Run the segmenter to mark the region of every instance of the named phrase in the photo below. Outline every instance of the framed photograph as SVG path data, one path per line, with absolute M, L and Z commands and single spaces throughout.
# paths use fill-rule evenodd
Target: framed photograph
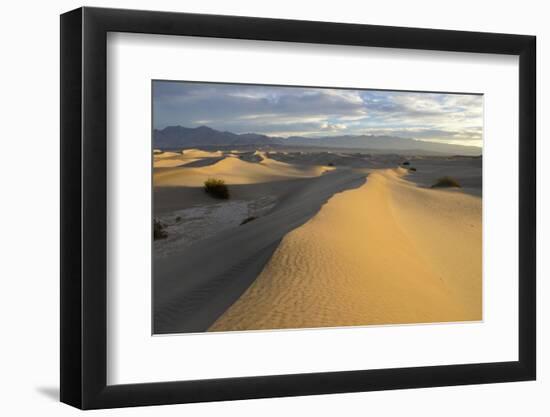
M 82 409 L 104 408 L 534 380 L 536 373 L 536 235 L 535 40 L 533 36 L 83 7 L 61 15 L 61 401 Z

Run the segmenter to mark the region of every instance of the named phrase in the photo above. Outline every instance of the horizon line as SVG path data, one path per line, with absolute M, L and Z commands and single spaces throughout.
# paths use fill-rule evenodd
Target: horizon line
M 347 137 L 354 137 L 354 138 L 363 136 L 396 138 L 406 140 L 411 140 L 419 142 L 435 143 L 454 146 L 471 147 L 483 149 L 483 146 L 473 145 L 467 145 L 450 143 L 436 140 L 425 140 L 412 137 L 405 137 L 393 135 L 376 135 L 371 133 L 335 135 L 317 136 L 303 136 L 299 135 L 283 136 L 273 136 L 263 133 L 251 132 L 237 133 L 227 130 L 219 130 L 206 125 L 202 125 L 195 127 L 189 127 L 181 125 L 168 125 L 162 128 L 157 128 L 153 127 L 152 131 L 161 131 L 167 128 L 178 127 L 186 129 L 195 129 L 206 128 L 217 132 L 233 134 L 239 136 L 252 134 L 262 136 L 269 138 L 283 139 L 285 140 L 290 138 L 317 139 Z

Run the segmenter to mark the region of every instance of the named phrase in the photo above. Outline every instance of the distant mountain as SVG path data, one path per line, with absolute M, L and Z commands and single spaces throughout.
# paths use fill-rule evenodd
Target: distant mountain
M 357 136 L 337 136 L 312 139 L 300 137 L 289 137 L 287 140 L 295 146 L 305 146 L 332 147 L 358 149 L 363 149 L 373 151 L 386 151 L 389 153 L 397 153 L 402 152 L 423 154 L 478 155 L 482 154 L 480 148 L 458 145 L 423 141 L 410 138 L 404 138 L 384 135 L 380 136 L 370 135 L 359 135 Z
M 423 141 L 410 138 L 403 138 L 391 136 L 360 135 L 356 136 L 351 135 L 314 138 L 295 136 L 287 138 L 273 137 L 252 133 L 240 134 L 219 131 L 206 126 L 202 126 L 195 128 L 188 128 L 180 126 L 170 126 L 161 130 L 155 129 L 153 133 L 154 147 L 158 149 L 180 149 L 196 147 L 204 147 L 221 146 L 225 147 L 262 146 L 274 146 L 332 148 L 362 150 L 379 153 L 383 152 L 394 153 L 411 153 L 432 155 L 436 154 L 459 155 L 470 155 L 475 156 L 481 154 L 481 148 Z
M 154 129 L 154 148 L 163 149 L 186 148 L 200 146 L 210 146 L 221 145 L 219 146 L 270 144 L 280 144 L 278 139 L 273 138 L 263 135 L 247 133 L 248 134 L 236 134 L 229 132 L 224 132 L 218 131 L 206 126 L 202 126 L 195 128 L 188 128 L 180 126 L 170 126 L 160 130 Z

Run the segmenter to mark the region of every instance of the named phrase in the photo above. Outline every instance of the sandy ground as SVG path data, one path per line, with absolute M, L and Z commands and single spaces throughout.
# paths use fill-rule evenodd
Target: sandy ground
M 184 150 L 180 152 L 164 152 L 155 150 L 153 154 L 153 163 L 155 168 L 171 168 L 183 166 L 192 166 L 192 164 L 203 161 L 209 161 L 211 160 L 216 161 L 223 157 L 223 153 L 221 151 L 211 152 L 194 149 L 190 149 L 188 150 Z
M 154 183 L 157 187 L 175 186 L 198 187 L 203 185 L 206 178 L 210 177 L 223 178 L 227 184 L 242 184 L 261 183 L 284 180 L 290 178 L 309 178 L 318 176 L 333 169 L 332 167 L 315 165 L 293 165 L 266 157 L 263 152 L 247 156 L 227 155 L 225 157 L 208 155 L 203 163 L 199 163 L 196 159 L 187 164 L 168 167 L 166 158 L 155 162 Z
M 163 223 L 167 234 L 167 238 L 155 242 L 155 258 L 159 258 L 179 253 L 182 249 L 226 230 L 238 227 L 245 219 L 262 216 L 268 212 L 274 206 L 276 199 L 270 195 L 258 198 L 246 200 L 233 200 L 221 203 L 201 205 L 172 211 L 167 215 L 157 216 Z
M 325 152 L 310 154 L 302 152 L 212 152 L 192 151 L 155 155 L 154 188 L 154 214 L 167 226 L 168 238 L 154 242 L 154 333 L 168 333 L 265 329 L 481 320 L 481 158 L 409 158 L 410 167 L 418 168 L 416 172 L 397 167 L 404 161 L 403 157 Z M 231 200 L 225 201 L 213 199 L 202 190 L 203 180 L 212 176 L 225 179 L 229 185 Z M 442 175 L 452 175 L 465 186 L 459 190 L 429 188 Z M 188 161 L 184 166 L 164 167 L 168 160 Z M 242 221 L 252 215 L 257 219 L 242 226 Z
M 204 238 L 170 256 L 155 256 L 154 269 L 154 333 L 192 332 L 205 331 L 254 281 L 285 235 L 303 224 L 318 212 L 322 205 L 336 193 L 359 186 L 364 182 L 365 175 L 350 170 L 334 171 L 298 184 L 289 192 L 281 194 L 275 206 L 265 215 L 251 222 L 224 230 L 210 237 Z
M 242 297 L 210 327 L 210 331 L 327 327 L 357 325 L 481 320 L 481 200 L 458 191 L 423 189 L 404 179 L 405 170 L 400 168 L 372 173 L 363 187 L 334 195 L 311 220 L 285 237 L 260 275 Z

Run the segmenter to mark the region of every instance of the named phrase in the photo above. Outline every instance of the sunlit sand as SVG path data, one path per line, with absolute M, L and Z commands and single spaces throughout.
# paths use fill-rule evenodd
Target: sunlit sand
M 203 158 L 211 158 L 211 164 L 198 167 L 191 167 L 182 159 L 171 160 L 161 159 L 155 162 L 155 168 L 172 168 L 170 169 L 155 170 L 154 177 L 155 186 L 184 186 L 193 187 L 202 186 L 206 178 L 213 177 L 223 178 L 227 184 L 245 184 L 260 183 L 295 178 L 308 178 L 318 176 L 334 168 L 324 166 L 297 166 L 266 158 L 263 152 L 254 153 L 260 159 L 256 162 L 248 162 L 233 155 L 224 156 L 220 153 L 214 153 L 200 152 Z M 183 153 L 196 161 L 199 157 L 199 151 Z M 180 161 L 178 163 L 172 161 Z
M 402 157 L 339 153 L 187 150 L 183 152 L 168 152 L 154 156 L 155 214 L 167 226 L 168 238 L 155 242 L 155 333 L 163 333 L 355 326 L 394 324 L 476 321 L 482 319 L 482 259 L 481 160 L 477 158 L 413 158 L 414 172 L 400 166 Z M 226 201 L 216 200 L 204 193 L 203 184 L 207 178 L 222 178 L 229 187 L 231 198 Z M 454 175 L 464 186 L 459 189 L 429 188 L 435 179 L 443 175 Z
M 481 199 L 460 192 L 422 189 L 407 180 L 402 169 L 374 171 L 362 187 L 340 193 L 331 198 L 312 219 L 285 237 L 255 282 L 209 329 L 215 331 L 290 328 L 331 327 L 355 325 L 481 320 Z

